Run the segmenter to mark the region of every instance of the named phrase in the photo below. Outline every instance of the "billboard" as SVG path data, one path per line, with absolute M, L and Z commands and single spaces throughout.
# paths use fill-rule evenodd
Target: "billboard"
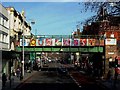
M 24 46 L 104 46 L 104 40 L 100 39 L 101 40 L 97 39 L 82 39 L 76 38 L 72 39 L 68 38 L 62 38 L 60 37 L 54 38 L 40 37 L 36 39 L 35 38 L 29 39 L 24 39 Z M 106 39 L 106 45 L 116 45 L 116 39 Z M 22 42 L 23 43 L 22 39 L 21 38 L 20 41 L 20 46 L 23 46 Z
M 80 46 L 80 39 L 72 39 L 72 46 Z
M 69 39 L 63 39 L 63 46 L 71 46 L 71 40 Z
M 36 46 L 36 39 L 30 39 L 30 46 Z
M 40 38 L 36 39 L 36 46 L 45 46 L 45 38 L 43 37 L 38 37 Z
M 96 45 L 95 41 L 97 40 L 94 39 L 88 39 L 88 46 L 95 46 Z M 97 43 L 98 43 L 98 42 L 97 41 Z
M 30 44 L 30 39 L 24 39 L 24 46 L 29 46 Z M 23 39 L 20 39 L 20 46 L 23 46 Z
M 61 38 L 55 38 L 55 46 L 62 46 L 63 39 Z
M 45 41 L 45 46 L 52 46 L 52 39 L 50 38 L 46 38 Z
M 80 46 L 87 46 L 87 39 L 80 39 Z

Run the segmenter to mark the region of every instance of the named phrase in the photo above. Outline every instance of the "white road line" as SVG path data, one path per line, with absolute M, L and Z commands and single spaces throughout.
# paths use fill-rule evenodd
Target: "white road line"
M 74 81 L 80 88 L 82 87 L 74 78 L 70 73 L 70 76 Z

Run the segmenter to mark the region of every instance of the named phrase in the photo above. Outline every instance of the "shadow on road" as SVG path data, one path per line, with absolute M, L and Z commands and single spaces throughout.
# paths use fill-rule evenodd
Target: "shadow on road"
M 63 83 L 59 80 L 54 83 L 26 83 L 25 85 L 17 87 L 15 90 L 80 90 L 80 88 L 74 83 Z

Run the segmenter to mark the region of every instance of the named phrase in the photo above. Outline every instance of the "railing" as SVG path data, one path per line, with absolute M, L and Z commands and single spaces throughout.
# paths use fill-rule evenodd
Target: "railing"
M 104 39 L 104 36 L 102 35 L 81 35 L 77 37 L 75 37 L 72 35 L 25 35 L 25 38 L 28 39 L 35 38 L 36 39 L 41 37 L 48 38 L 70 38 L 68 39 L 75 38 L 89 38 L 100 39 L 98 38 Z M 22 40 L 22 35 L 21 38 Z

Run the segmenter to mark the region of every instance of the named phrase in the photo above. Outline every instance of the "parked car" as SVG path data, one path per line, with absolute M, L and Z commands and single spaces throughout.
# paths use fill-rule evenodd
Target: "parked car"
M 67 68 L 63 67 L 59 67 L 58 69 L 58 73 L 63 75 L 67 75 L 68 73 L 68 72 Z
M 49 66 L 46 62 L 45 64 L 44 62 L 43 67 L 49 67 Z
M 53 61 L 50 59 L 47 61 L 50 63 Z

